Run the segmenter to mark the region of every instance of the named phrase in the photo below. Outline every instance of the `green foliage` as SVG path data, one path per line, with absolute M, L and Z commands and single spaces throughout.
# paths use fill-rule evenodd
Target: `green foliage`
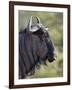
M 47 66 L 46 66 L 42 64 L 41 63 L 40 69 L 36 69 L 35 74 L 30 77 L 31 78 L 35 78 L 50 77 L 62 77 L 63 75 L 63 14 L 61 13 L 56 12 L 58 13 L 55 12 L 42 12 L 28 11 L 19 11 L 19 32 L 21 30 L 25 30 L 23 29 L 27 26 L 30 16 L 34 16 L 32 17 L 38 16 L 40 19 L 42 23 L 46 28 L 47 26 L 52 40 L 54 43 L 56 50 L 57 57 L 56 61 L 55 61 L 51 63 L 50 64 L 47 60 Z M 35 19 L 34 20 L 35 22 Z

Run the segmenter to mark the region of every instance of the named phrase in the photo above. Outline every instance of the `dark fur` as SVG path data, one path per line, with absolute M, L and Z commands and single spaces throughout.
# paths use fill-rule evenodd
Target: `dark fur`
M 49 35 L 47 31 L 44 32 L 42 29 L 40 29 L 37 31 L 33 33 L 29 31 L 26 29 L 25 30 L 19 33 L 19 78 L 21 79 L 25 78 L 31 71 L 31 74 L 33 74 L 35 69 L 35 66 L 39 64 L 38 63 L 44 62 L 45 63 L 48 58 L 49 62 L 53 62 L 54 58 L 54 47 Z

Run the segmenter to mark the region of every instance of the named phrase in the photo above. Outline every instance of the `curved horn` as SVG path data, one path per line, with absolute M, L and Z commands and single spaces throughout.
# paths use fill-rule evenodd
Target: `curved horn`
M 32 15 L 29 20 L 28 27 L 29 30 L 31 30 L 32 19 Z
M 37 22 L 38 23 L 40 23 L 40 18 L 36 16 Z

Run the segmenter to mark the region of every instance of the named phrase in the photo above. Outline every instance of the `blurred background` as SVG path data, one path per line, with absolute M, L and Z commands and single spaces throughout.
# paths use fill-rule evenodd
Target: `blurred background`
M 29 11 L 19 10 L 18 14 L 19 16 L 19 31 L 24 30 L 25 27 L 27 26 L 30 16 L 34 16 L 32 17 L 38 16 L 40 19 L 42 24 L 46 27 L 48 27 L 48 31 L 55 46 L 56 50 L 57 57 L 56 61 L 55 61 L 51 63 L 50 64 L 47 60 L 47 66 L 42 64 L 41 63 L 40 68 L 36 68 L 35 72 L 36 73 L 28 78 L 41 78 L 45 77 L 43 78 L 47 77 L 51 78 L 49 77 L 62 77 L 63 75 L 63 13 L 53 12 L 42 12 L 38 11 L 40 12 L 36 11 Z M 35 21 L 34 18 L 33 20 Z

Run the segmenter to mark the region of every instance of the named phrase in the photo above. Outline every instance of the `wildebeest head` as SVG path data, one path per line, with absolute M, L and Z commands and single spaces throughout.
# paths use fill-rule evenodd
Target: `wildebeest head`
M 37 17 L 36 16 L 37 21 L 34 25 L 32 22 L 32 15 L 29 21 L 27 29 L 28 27 L 28 29 L 32 34 L 32 38 L 34 42 L 35 47 L 37 52 L 37 54 L 39 58 L 39 60 L 45 62 L 45 60 L 49 59 L 47 60 L 50 62 L 51 62 L 55 60 L 56 59 L 55 54 L 55 50 L 54 45 L 50 37 L 48 30 L 48 28 L 45 28 L 40 21 L 41 20 Z

